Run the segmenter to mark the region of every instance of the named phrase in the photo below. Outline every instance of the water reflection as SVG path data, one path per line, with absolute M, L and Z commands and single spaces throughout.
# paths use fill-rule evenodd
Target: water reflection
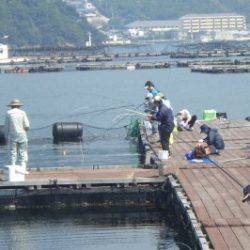
M 155 210 L 147 211 L 130 210 L 98 209 L 89 211 L 85 209 L 60 210 L 59 211 L 51 210 L 12 212 L 3 212 L 0 216 L 0 241 L 1 249 L 16 249 L 21 250 L 32 249 L 76 249 L 103 250 L 107 249 L 136 250 L 140 249 L 151 250 L 156 249 L 160 250 L 167 249 L 188 249 L 179 243 L 189 244 L 187 240 L 183 234 L 182 230 L 174 223 L 174 217 L 165 215 L 164 213 Z

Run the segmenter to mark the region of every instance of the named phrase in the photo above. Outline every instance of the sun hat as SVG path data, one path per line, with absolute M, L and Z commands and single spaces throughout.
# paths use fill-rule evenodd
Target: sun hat
M 23 105 L 20 101 L 21 100 L 15 99 L 14 99 L 7 105 L 10 107 L 19 107 Z

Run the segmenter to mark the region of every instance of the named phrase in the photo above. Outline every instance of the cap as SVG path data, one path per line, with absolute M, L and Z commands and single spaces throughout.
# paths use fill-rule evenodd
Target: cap
M 154 86 L 154 84 L 150 81 L 146 81 L 145 86 L 145 87 Z
M 157 94 L 154 98 L 154 101 L 158 102 L 162 100 L 161 96 Z
M 200 126 L 200 132 L 203 133 L 201 132 L 208 133 L 210 129 L 210 127 L 209 127 L 205 124 L 204 124 Z

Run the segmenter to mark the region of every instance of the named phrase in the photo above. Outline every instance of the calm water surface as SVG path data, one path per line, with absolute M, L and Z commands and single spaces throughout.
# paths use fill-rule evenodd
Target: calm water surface
M 13 249 L 22 250 L 63 249 L 114 250 L 120 249 L 124 250 L 128 249 L 135 250 L 141 249 L 146 250 L 151 250 L 156 249 L 160 250 L 167 249 L 188 249 L 188 243 L 181 228 L 177 227 L 173 221 L 174 219 L 156 211 L 131 211 L 126 213 L 119 211 L 93 211 L 73 210 L 67 211 L 46 211 L 29 212 L 16 212 L 12 214 L 0 214 L 0 244 L 1 250 Z
M 165 93 L 171 101 L 176 112 L 182 108 L 187 108 L 199 116 L 204 108 L 214 108 L 219 111 L 228 113 L 230 119 L 241 119 L 249 116 L 250 90 L 250 74 L 229 74 L 217 75 L 195 74 L 186 69 L 171 68 L 166 70 L 124 71 L 71 72 L 44 74 L 0 74 L 1 95 L 0 102 L 0 124 L 3 124 L 6 110 L 6 105 L 12 98 L 20 98 L 25 105 L 24 107 L 30 119 L 32 129 L 29 133 L 30 142 L 29 147 L 29 167 L 70 166 L 80 166 L 129 164 L 136 166 L 138 162 L 136 154 L 136 148 L 125 139 L 126 133 L 124 129 L 106 131 L 88 127 L 84 127 L 84 144 L 72 143 L 52 145 L 51 124 L 60 121 L 75 121 L 99 127 L 118 127 L 128 124 L 131 118 L 130 116 L 123 116 L 129 111 L 124 109 L 88 114 L 85 113 L 99 109 L 142 103 L 145 95 L 144 82 L 149 79 L 155 82 L 159 89 Z M 130 213 L 117 213 L 110 211 L 106 213 L 99 213 L 74 211 L 60 213 L 51 212 L 0 214 L 0 249 L 86 249 L 90 250 L 141 249 L 189 249 L 180 243 L 186 241 L 185 236 L 173 224 L 174 218 L 167 218 L 161 213 L 142 212 Z M 2 167 L 7 161 L 7 147 L 0 146 L 0 163 Z M 44 126 L 43 129 L 33 130 Z

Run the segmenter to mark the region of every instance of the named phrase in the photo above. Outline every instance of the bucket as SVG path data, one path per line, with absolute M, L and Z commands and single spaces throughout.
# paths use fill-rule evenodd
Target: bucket
M 168 150 L 163 150 L 159 151 L 159 159 L 162 160 L 167 160 L 169 158 L 169 154 Z
M 16 182 L 25 181 L 26 166 L 16 165 L 7 165 L 6 167 L 5 165 L 4 176 L 4 180 L 7 181 L 12 182 Z

